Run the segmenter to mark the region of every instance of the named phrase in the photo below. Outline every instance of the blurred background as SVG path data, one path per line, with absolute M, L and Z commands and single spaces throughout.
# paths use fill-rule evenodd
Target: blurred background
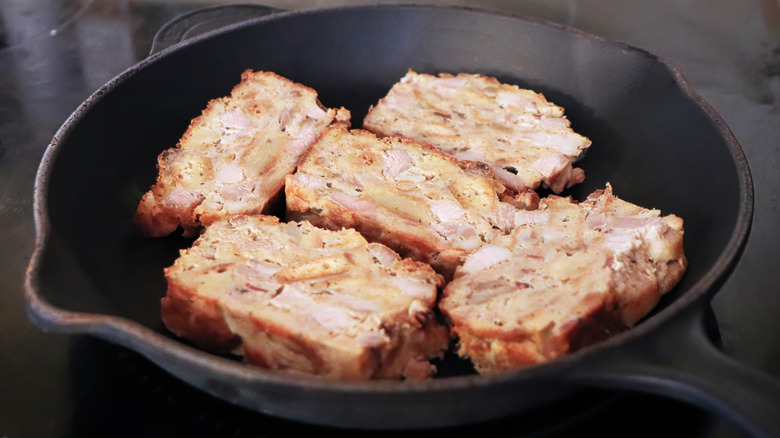
M 293 433 L 320 433 L 322 429 L 273 420 L 220 402 L 180 383 L 130 351 L 87 337 L 43 333 L 26 319 L 22 289 L 23 277 L 34 243 L 32 192 L 37 165 L 53 134 L 79 104 L 108 80 L 148 55 L 156 32 L 166 22 L 189 11 L 228 2 L 211 0 L 0 0 L 0 438 L 120 436 L 275 436 Z M 780 293 L 778 192 L 780 181 L 780 0 L 506 0 L 458 1 L 415 1 L 414 3 L 457 5 L 534 16 L 646 49 L 679 68 L 696 91 L 725 119 L 746 152 L 756 188 L 756 210 L 752 235 L 739 266 L 713 302 L 725 353 L 748 365 L 780 377 Z M 578 404 L 563 414 L 542 413 L 538 422 L 528 418 L 492 424 L 478 430 L 485 436 L 567 436 L 583 429 L 609 436 L 743 436 L 733 426 L 683 403 L 639 394 L 621 394 L 618 404 L 610 397 Z M 314 0 L 265 0 L 262 4 L 289 10 L 361 3 L 397 3 Z

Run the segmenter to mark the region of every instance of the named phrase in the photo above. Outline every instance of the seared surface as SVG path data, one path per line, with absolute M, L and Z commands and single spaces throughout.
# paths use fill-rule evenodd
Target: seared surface
M 483 164 L 459 161 L 430 146 L 424 146 L 400 137 L 379 138 L 364 130 L 349 130 L 342 126 L 334 126 L 313 146 L 294 174 L 287 177 L 285 190 L 289 219 L 306 219 L 319 226 L 334 229 L 344 227 L 355 228 L 370 240 L 384 243 L 402 254 L 430 264 L 446 277 L 450 276 L 465 255 L 499 235 L 507 233 L 512 229 L 516 207 L 499 199 L 506 189 Z
M 660 297 L 677 283 L 685 270 L 686 260 L 683 254 L 683 220 L 673 215 L 661 216 L 659 211 L 646 209 L 618 199 L 608 184 L 606 189 L 592 193 L 585 202 L 578 204 L 570 199 L 552 195 L 542 200 L 539 210 L 517 212 L 517 228 L 508 235 L 498 237 L 469 256 L 444 290 L 440 306 L 460 341 L 459 353 L 472 359 L 480 373 L 490 373 L 549 360 L 632 326 L 655 306 Z
M 211 101 L 200 117 L 194 119 L 176 147 L 164 151 L 158 158 L 159 175 L 156 184 L 145 194 L 138 207 L 135 220 L 144 232 L 151 236 L 164 236 L 182 227 L 185 235 L 196 235 L 200 227 L 230 214 L 257 214 L 263 212 L 271 200 L 282 190 L 284 177 L 293 171 L 302 154 L 306 152 L 324 128 L 336 120 L 348 122 L 349 111 L 323 108 L 317 100 L 317 93 L 312 89 L 272 73 L 246 71 L 230 96 Z
M 486 162 L 507 186 L 518 192 L 533 190 L 541 184 L 559 193 L 565 188 L 584 180 L 584 171 L 572 167 L 572 162 L 579 158 L 590 145 L 590 140 L 574 132 L 562 108 L 547 101 L 543 95 L 481 75 L 461 73 L 456 76 L 445 74 L 437 76 L 410 71 L 370 110 L 363 123 L 364 128 L 382 135 L 401 135 L 422 143 L 431 144 L 460 159 Z
M 384 245 L 368 242 L 354 230 L 333 231 L 316 228 L 307 223 L 280 223 L 277 218 L 266 216 L 239 216 L 214 222 L 165 272 L 169 283 L 168 294 L 162 301 L 162 316 L 167 327 L 177 335 L 189 338 L 201 347 L 217 352 L 232 351 L 243 356 L 247 362 L 266 367 L 350 379 L 428 377 L 434 370 L 427 359 L 441 354 L 448 344 L 448 330 L 436 320 L 432 311 L 442 278 L 427 265 L 400 257 Z

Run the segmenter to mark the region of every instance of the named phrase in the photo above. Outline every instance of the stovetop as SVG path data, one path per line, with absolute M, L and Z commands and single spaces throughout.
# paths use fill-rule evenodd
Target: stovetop
M 135 353 L 92 337 L 44 333 L 28 321 L 24 306 L 22 279 L 34 242 L 31 195 L 37 165 L 52 135 L 81 101 L 105 82 L 149 53 L 155 32 L 168 20 L 197 8 L 222 3 L 214 0 L 1 0 L 0 7 L 0 261 L 0 437 L 181 436 L 247 437 L 321 433 L 333 430 L 273 418 L 239 408 L 205 394 L 172 377 Z M 737 269 L 712 301 L 724 353 L 751 367 L 780 377 L 780 271 L 777 260 L 780 235 L 774 230 L 780 219 L 777 203 L 780 186 L 780 4 L 775 0 L 658 0 L 654 2 L 618 0 L 487 0 L 479 2 L 455 1 L 420 1 L 416 3 L 454 4 L 532 15 L 643 48 L 678 66 L 695 90 L 725 119 L 745 151 L 754 177 L 756 201 L 753 231 Z M 646 394 L 592 390 L 538 410 L 488 423 L 439 431 L 404 431 L 418 436 L 457 431 L 488 436 L 567 436 L 589 432 L 603 436 L 639 436 L 734 437 L 745 436 L 731 424 L 685 403 Z M 316 0 L 268 1 L 262 3 L 288 10 L 357 2 Z M 364 436 L 363 431 L 337 431 L 345 435 Z M 394 432 L 371 432 L 375 435 L 398 435 Z

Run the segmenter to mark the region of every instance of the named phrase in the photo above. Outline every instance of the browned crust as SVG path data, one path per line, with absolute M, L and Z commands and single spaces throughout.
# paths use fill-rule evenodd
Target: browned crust
M 573 167 L 572 163 L 570 163 L 559 172 L 552 174 L 542 179 L 542 182 L 554 192 L 557 193 L 561 193 L 564 189 L 569 188 L 577 184 L 584 182 L 585 178 L 585 171 L 580 168 Z
M 154 194 L 155 188 L 144 194 L 136 209 L 133 219 L 133 221 L 141 232 L 148 237 L 161 237 L 169 234 L 173 232 L 179 227 L 180 223 L 175 213 L 172 213 L 158 202 Z M 184 235 L 192 235 L 185 231 Z
M 336 211 L 332 216 L 324 217 L 312 211 L 306 206 L 301 207 L 304 211 L 295 210 L 298 201 L 294 200 L 292 209 L 289 191 L 287 197 L 288 212 L 285 220 L 292 221 L 308 221 L 316 226 L 332 230 L 337 230 L 343 228 L 351 228 L 361 233 L 368 241 L 381 242 L 392 249 L 403 257 L 407 257 L 424 262 L 447 280 L 452 278 L 455 270 L 462 262 L 467 253 L 465 250 L 454 248 L 439 249 L 428 240 L 413 235 L 405 234 L 393 229 L 389 229 L 378 222 L 358 215 L 333 203 L 331 212 Z
M 384 352 L 379 348 L 365 347 L 358 352 L 326 348 L 322 344 L 308 339 L 300 333 L 259 318 L 251 318 L 244 322 L 253 326 L 253 342 L 242 342 L 241 338 L 232 332 L 225 319 L 219 301 L 200 297 L 174 284 L 168 289 L 168 294 L 162 301 L 162 317 L 165 324 L 174 334 L 189 339 L 200 348 L 217 354 L 240 353 L 246 363 L 262 367 L 292 372 L 318 374 L 346 379 L 364 380 L 378 378 L 397 378 L 401 376 L 411 379 L 428 378 L 434 370 L 427 358 L 441 356 L 449 341 L 449 329 L 436 321 L 432 311 L 424 321 L 403 321 L 406 315 L 398 315 L 397 322 L 389 322 L 385 327 L 389 336 L 397 341 L 393 349 Z M 402 354 L 409 343 L 420 346 L 419 357 L 411 358 Z M 417 269 L 424 265 L 412 262 L 408 269 Z
M 241 343 L 241 339 L 230 330 L 223 316 L 221 307 L 217 300 L 207 299 L 198 295 L 192 291 L 177 284 L 169 281 L 167 295 L 161 301 L 161 316 L 166 327 L 172 332 L 178 336 L 187 338 L 202 349 L 220 354 L 228 353 Z
M 592 345 L 605 340 L 630 328 L 624 324 L 615 306 L 604 303 L 590 314 L 573 325 L 570 329 L 566 330 L 567 336 L 568 351 L 572 352 L 587 346 Z
M 313 372 L 326 370 L 330 367 L 327 361 L 320 352 L 322 347 L 315 343 L 308 341 L 299 333 L 291 331 L 269 321 L 254 317 L 250 317 L 250 322 L 256 331 L 256 335 L 266 341 L 262 343 L 246 342 L 240 346 L 240 350 L 244 357 L 246 362 L 267 368 L 286 369 L 291 366 L 299 370 Z M 290 358 L 291 363 L 286 364 L 280 359 L 283 355 Z
M 437 322 L 432 312 L 427 315 L 425 320 L 386 326 L 392 336 L 401 340 L 396 347 L 387 352 L 381 359 L 382 367 L 377 369 L 372 378 L 392 378 L 400 375 L 408 379 L 423 379 L 431 376 L 435 369 L 430 363 L 428 358 L 441 357 L 444 351 L 449 344 L 450 334 L 448 327 Z M 415 358 L 402 356 L 404 344 L 420 345 L 420 356 Z
M 534 189 L 526 188 L 516 193 L 507 188 L 505 192 L 500 195 L 501 201 L 506 202 L 520 209 L 527 210 L 534 210 L 539 207 L 540 199 L 539 195 Z
M 581 305 L 587 309 L 578 319 L 567 322 L 557 331 L 552 324 L 539 332 L 529 332 L 518 330 L 508 332 L 498 327 L 475 326 L 468 321 L 456 321 L 445 309 L 441 310 L 450 325 L 454 337 L 458 342 L 460 355 L 470 358 L 480 373 L 486 374 L 509 370 L 544 362 L 561 356 L 604 340 L 628 329 L 622 321 L 615 302 L 603 300 L 600 294 L 590 294 Z
M 161 313 L 163 322 L 169 330 L 178 336 L 187 338 L 200 348 L 218 354 L 237 353 L 242 354 L 246 363 L 268 368 L 337 376 L 348 379 L 368 379 L 375 376 L 396 377 L 399 364 L 394 364 L 391 360 L 383 363 L 377 349 L 365 348 L 359 355 L 347 354 L 341 355 L 338 351 L 328 350 L 318 343 L 307 339 L 300 333 L 263 319 L 251 317 L 246 322 L 254 328 L 253 336 L 264 342 L 244 342 L 228 325 L 222 305 L 218 299 L 209 299 L 198 295 L 170 280 L 168 294 L 161 302 Z M 432 333 L 443 329 L 447 333 L 445 326 L 431 328 Z M 433 337 L 432 341 L 442 338 L 438 335 Z
M 500 194 L 511 192 L 495 175 L 494 171 L 485 163 L 478 161 L 461 160 L 450 155 L 430 143 L 418 142 L 397 134 L 385 135 L 378 137 L 379 141 L 384 141 L 381 139 L 392 139 L 404 143 L 402 144 L 419 146 L 427 153 L 431 154 L 460 167 L 464 171 L 493 180 L 496 188 L 496 192 Z M 352 129 L 351 132 L 360 133 L 364 133 L 372 135 L 378 135 L 375 132 L 363 129 Z M 340 126 L 334 126 L 335 129 L 345 129 Z

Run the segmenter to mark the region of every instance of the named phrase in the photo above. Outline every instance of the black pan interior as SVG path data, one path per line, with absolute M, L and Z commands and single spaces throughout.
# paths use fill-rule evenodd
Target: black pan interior
M 477 72 L 544 93 L 549 100 L 565 107 L 573 128 L 594 142 L 581 166 L 586 172 L 586 182 L 566 192 L 579 200 L 610 182 L 619 198 L 681 216 L 685 221 L 685 251 L 691 265 L 681 284 L 660 303 L 659 312 L 687 294 L 708 292 L 699 283 L 713 277 L 713 267 L 728 246 L 743 207 L 743 178 L 732 154 L 736 153 L 718 125 L 686 91 L 673 71 L 645 52 L 541 22 L 463 9 L 412 7 L 358 7 L 279 15 L 190 42 L 134 67 L 94 96 L 68 121 L 55 142 L 56 151 L 41 182 L 50 228 L 37 279 L 37 293 L 54 306 L 65 310 L 121 316 L 169 337 L 159 319 L 159 301 L 166 289 L 162 271 L 190 241 L 177 236 L 147 240 L 130 223 L 138 200 L 154 181 L 157 154 L 173 145 L 210 99 L 227 95 L 245 69 L 269 70 L 317 89 L 325 106 L 344 106 L 353 112 L 353 126 L 358 127 L 365 112 L 410 68 L 420 72 Z M 285 400 L 299 392 L 283 387 Z

